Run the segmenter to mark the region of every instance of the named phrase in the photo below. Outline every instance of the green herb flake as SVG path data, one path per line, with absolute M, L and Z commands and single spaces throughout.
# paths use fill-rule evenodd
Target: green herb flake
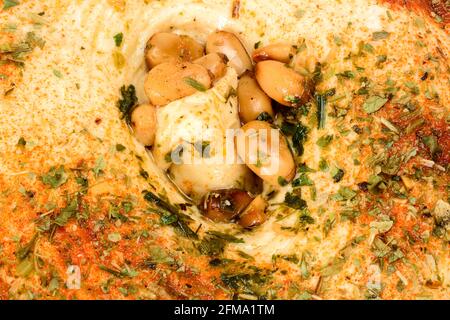
M 120 90 L 122 98 L 118 100 L 117 105 L 119 110 L 121 114 L 121 118 L 126 120 L 127 124 L 131 122 L 131 114 L 134 108 L 137 104 L 138 103 L 138 99 L 136 95 L 136 90 L 134 86 L 132 85 L 128 85 L 130 86 L 122 86 Z
M 144 179 L 148 179 L 149 177 L 149 176 L 148 172 L 141 168 L 141 170 L 139 171 L 140 177 L 141 175 Z
M 350 70 L 347 70 L 341 73 L 336 74 L 337 77 L 351 79 L 355 78 L 355 74 L 354 72 Z
M 262 43 L 263 42 L 259 41 L 255 43 L 254 44 L 254 48 L 255 50 L 259 48 L 262 44 Z
M 307 166 L 306 163 L 303 163 L 299 165 L 297 171 L 300 173 L 312 173 L 317 171 Z
M 36 233 L 28 243 L 21 247 L 16 251 L 16 257 L 21 261 L 28 257 L 32 252 L 34 248 L 38 237 L 38 233 Z
M 343 170 L 339 168 L 334 168 L 336 169 L 331 172 L 332 173 L 332 177 L 334 182 L 337 183 L 341 181 L 345 173 L 344 170 Z
M 203 240 L 198 244 L 197 248 L 201 254 L 211 256 L 216 256 L 222 253 L 227 243 L 243 243 L 243 240 L 228 234 L 213 231 L 209 231 Z
M 113 36 L 116 47 L 120 47 L 123 41 L 123 33 L 119 33 Z
M 61 72 L 55 69 L 53 69 L 53 73 L 56 77 L 61 78 L 63 78 L 63 76 Z
M 298 196 L 292 193 L 288 192 L 287 194 L 286 192 L 284 203 L 289 207 L 295 209 L 301 210 L 306 208 L 307 206 L 306 201 L 302 199 Z
M 323 129 L 325 127 L 326 113 L 325 106 L 326 108 L 327 99 L 325 95 L 317 95 L 316 97 L 317 111 L 318 127 L 319 129 Z
M 377 57 L 377 64 L 379 65 L 387 61 L 387 56 L 385 55 L 380 55 L 378 56 Z
M 343 43 L 342 39 L 338 36 L 335 35 L 333 38 L 334 38 L 334 43 L 338 46 L 342 46 L 343 44 Z
M 365 101 L 363 105 L 363 109 L 366 113 L 370 114 L 375 112 L 382 108 L 386 103 L 387 103 L 388 99 L 377 96 L 371 96 Z
M 117 51 L 115 51 L 112 53 L 112 57 L 114 65 L 118 70 L 122 69 L 125 65 L 126 64 L 126 60 L 124 56 L 121 52 Z
M 172 226 L 185 237 L 193 239 L 198 239 L 198 235 L 191 229 L 187 223 L 187 216 L 180 214 L 178 207 L 175 206 L 164 200 L 148 190 L 143 191 L 144 199 L 148 202 L 152 204 L 158 209 L 156 212 L 161 215 L 165 215 L 167 214 L 172 215 L 176 217 L 170 225 Z
M 94 173 L 97 178 L 101 173 L 102 173 L 106 166 L 106 164 L 103 156 L 100 156 L 96 161 L 93 169 L 92 170 Z
M 327 161 L 325 159 L 321 158 L 319 162 L 319 170 L 323 172 L 326 172 L 327 171 L 329 167 Z
M 69 219 L 76 215 L 79 203 L 78 202 L 77 198 L 75 196 L 69 203 L 65 208 L 61 209 L 61 211 L 59 215 L 55 218 L 54 223 L 59 226 L 64 226 L 68 223 Z
M 430 152 L 433 158 L 442 150 L 438 143 L 438 139 L 433 135 L 429 135 L 431 136 L 425 136 L 421 138 L 422 142 L 426 145 Z
M 303 173 L 299 176 L 299 177 L 292 182 L 292 186 L 295 187 L 308 186 L 312 186 L 314 183 L 308 176 L 307 174 Z
M 210 158 L 211 156 L 210 151 L 211 153 L 211 150 L 210 141 L 199 141 L 195 142 L 193 146 L 194 146 L 195 150 L 199 153 L 201 157 L 206 158 Z
M 371 44 L 367 43 L 362 45 L 362 50 L 363 50 L 369 53 L 374 53 L 375 49 Z
M 121 152 L 125 150 L 127 148 L 121 144 L 116 144 L 115 149 L 117 150 L 115 151 Z
M 292 139 L 292 143 L 297 155 L 302 155 L 304 151 L 303 144 L 306 141 L 308 132 L 308 128 L 300 123 L 297 123 L 295 127 L 294 133 Z
M 265 121 L 270 122 L 274 119 L 272 117 L 269 113 L 265 112 L 261 112 L 263 113 L 260 113 L 256 119 L 256 120 L 261 121 Z
M 300 226 L 302 229 L 306 229 L 306 226 L 315 223 L 315 219 L 310 215 L 309 210 L 305 209 L 304 208 L 301 212 L 301 213 L 299 216 L 299 222 Z
M 303 17 L 306 13 L 306 11 L 302 9 L 299 9 L 294 12 L 294 16 L 299 19 Z
M 324 135 L 318 139 L 316 143 L 319 147 L 324 148 L 328 146 L 332 141 L 334 137 L 333 135 Z
M 417 95 L 420 93 L 420 90 L 416 83 L 410 81 L 406 81 L 408 82 L 405 82 L 405 86 L 409 89 L 412 94 Z
M 390 33 L 385 31 L 377 31 L 379 32 L 374 32 L 372 35 L 372 39 L 375 41 L 387 39 L 389 37 Z
M 370 228 L 374 229 L 375 230 L 379 233 L 385 233 L 389 231 L 392 227 L 393 225 L 393 221 L 389 220 L 384 220 L 386 221 L 374 221 L 370 223 Z
M 49 185 L 53 188 L 57 188 L 67 182 L 68 178 L 67 174 L 64 169 L 64 166 L 61 165 L 59 168 L 53 167 L 50 169 L 48 173 L 42 176 L 42 181 L 45 185 Z
M 190 77 L 185 77 L 184 80 L 185 83 L 190 86 L 197 90 L 197 91 L 204 92 L 207 90 L 205 86 L 196 80 Z
M 128 268 L 128 267 L 121 270 L 116 270 L 108 267 L 104 265 L 99 265 L 99 267 L 100 269 L 109 273 L 119 278 L 124 278 L 128 277 L 129 278 L 136 277 L 138 274 L 139 273 L 135 270 Z
M 79 176 L 75 178 L 76 183 L 82 187 L 83 189 L 87 189 L 89 184 L 89 182 L 87 178 Z
M 59 289 L 60 285 L 59 280 L 57 277 L 53 277 L 50 281 L 48 287 L 48 289 L 50 292 L 54 292 Z
M 300 97 L 291 95 L 288 95 L 284 97 L 284 101 L 285 101 L 291 104 L 291 106 L 298 106 L 300 102 Z
M 337 194 L 333 196 L 333 199 L 337 201 L 344 201 L 354 199 L 352 198 L 356 197 L 357 193 L 348 187 L 340 187 Z
M 19 1 L 15 0 L 3 0 L 3 10 L 7 10 L 7 9 L 11 8 L 20 4 Z
M 284 177 L 280 176 L 278 178 L 278 184 L 281 186 L 285 186 L 289 183 L 288 182 Z
M 22 136 L 18 141 L 17 145 L 23 147 L 25 147 L 27 142 L 26 141 Z
M 120 241 L 121 239 L 121 235 L 119 233 L 115 232 L 108 234 L 108 240 L 115 243 Z
M 26 277 L 33 272 L 34 268 L 34 264 L 32 259 L 30 258 L 29 258 L 20 262 L 16 267 L 16 274 L 21 277 Z

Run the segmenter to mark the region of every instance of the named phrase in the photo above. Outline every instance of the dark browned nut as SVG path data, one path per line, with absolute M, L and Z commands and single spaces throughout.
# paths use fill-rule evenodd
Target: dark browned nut
M 265 222 L 267 218 L 265 212 L 266 206 L 267 208 L 267 203 L 263 197 L 260 195 L 253 200 L 243 212 L 240 216 L 238 222 L 242 227 L 247 228 L 252 228 L 260 225 Z
M 251 203 L 253 198 L 245 191 L 238 189 L 227 189 L 225 190 L 219 190 L 208 193 L 202 200 L 201 205 L 201 210 L 204 216 L 216 222 L 229 222 L 241 214 L 246 207 Z

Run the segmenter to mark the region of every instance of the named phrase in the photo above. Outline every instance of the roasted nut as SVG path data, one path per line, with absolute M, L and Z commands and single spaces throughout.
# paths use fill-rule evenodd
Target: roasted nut
M 136 138 L 140 142 L 146 146 L 150 146 L 153 145 L 155 139 L 156 125 L 156 109 L 153 105 L 147 104 L 142 104 L 134 109 L 131 115 L 131 125 Z
M 213 80 L 216 81 L 223 77 L 225 75 L 226 71 L 226 62 L 225 62 L 227 58 L 223 54 L 217 53 L 212 53 L 204 56 L 194 61 L 194 63 L 201 65 L 207 69 L 211 74 L 213 76 Z
M 250 58 L 247 52 L 239 39 L 233 34 L 228 32 L 222 31 L 217 31 L 210 34 L 207 40 L 206 47 L 206 53 L 222 53 L 227 57 L 229 61 L 229 65 L 234 68 L 239 76 L 243 74 L 247 70 L 252 70 L 252 63 Z
M 180 62 L 185 61 L 192 61 L 201 57 L 204 53 L 204 47 L 189 36 L 173 34 L 174 33 L 161 32 L 153 35 L 147 43 L 145 54 L 146 63 L 149 68 L 153 68 L 159 64 L 166 62 L 172 62 L 176 61 Z
M 218 222 L 229 222 L 239 215 L 252 201 L 252 197 L 245 191 L 237 189 L 229 189 L 225 190 L 218 190 L 207 194 L 202 200 L 201 208 L 203 215 L 212 220 Z
M 274 116 L 273 109 L 272 110 L 271 100 L 259 86 L 256 80 L 248 73 L 245 73 L 240 79 L 238 83 L 238 87 L 237 91 L 239 104 L 239 115 L 242 122 L 246 123 L 250 121 L 256 120 L 261 113 L 266 113 L 272 117 Z
M 186 62 L 181 63 L 173 62 L 166 62 L 158 65 L 149 71 L 144 86 L 145 92 L 151 103 L 154 105 L 160 106 L 165 105 L 173 101 L 193 94 L 199 90 L 202 91 L 210 88 L 211 84 L 211 79 L 208 70 L 202 66 L 197 64 Z
M 245 228 L 252 228 L 262 224 L 266 221 L 266 217 L 265 210 L 267 206 L 267 203 L 261 195 L 259 195 L 250 203 L 240 216 L 238 221 L 239 225 Z
M 312 86 L 309 79 L 299 74 L 281 62 L 270 60 L 257 62 L 255 75 L 258 82 L 261 87 L 267 95 L 282 105 L 296 107 L 305 103 L 312 97 Z
M 250 121 L 241 128 L 244 134 L 236 137 L 236 147 L 239 156 L 253 172 L 266 182 L 275 187 L 279 187 L 279 179 L 280 177 L 287 181 L 291 181 L 295 174 L 296 169 L 293 157 L 286 141 L 286 140 L 280 131 L 274 128 L 268 123 L 264 121 Z M 272 140 L 279 139 L 276 141 Z
M 296 48 L 292 45 L 281 43 L 275 43 L 259 48 L 255 50 L 252 57 L 255 62 L 258 62 L 266 60 L 274 60 L 279 61 L 285 63 L 289 63 L 292 58 L 296 53 Z

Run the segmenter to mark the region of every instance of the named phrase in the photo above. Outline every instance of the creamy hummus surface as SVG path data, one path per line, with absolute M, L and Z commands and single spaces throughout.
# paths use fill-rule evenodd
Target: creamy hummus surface
M 401 299 L 448 298 L 450 292 L 449 219 L 449 74 L 448 55 L 450 51 L 447 17 L 397 5 L 395 1 L 357 0 L 272 1 L 168 0 L 26 0 L 0 11 L 0 185 L 0 298 L 44 299 L 49 298 L 107 299 L 226 298 L 258 299 L 359 299 L 370 298 Z M 209 34 L 222 29 L 237 35 L 250 55 L 257 47 L 279 42 L 293 44 L 303 53 L 302 63 L 321 66 L 316 94 L 335 90 L 327 105 L 327 126 L 318 130 L 315 100 L 300 121 L 309 129 L 295 179 L 302 178 L 301 191 L 308 212 L 285 205 L 286 195 L 293 193 L 292 183 L 274 190 L 265 186 L 264 195 L 270 195 L 267 222 L 249 231 L 233 224 L 215 223 L 203 217 L 195 205 L 187 204 L 176 183 L 197 195 L 215 189 L 241 187 L 249 173 L 245 165 L 169 166 L 164 157 L 182 141 L 194 142 L 201 127 L 207 124 L 214 134 L 205 138 L 213 144 L 221 144 L 226 129 L 240 127 L 236 98 L 226 99 L 230 87 L 236 90 L 238 77 L 231 67 L 213 88 L 173 102 L 157 110 L 158 129 L 152 153 L 137 141 L 118 110 L 121 86 L 135 85 L 139 103 L 149 103 L 143 88 L 147 70 L 143 54 L 148 40 L 157 31 L 188 35 L 204 45 Z M 373 182 L 376 177 L 384 180 L 393 150 L 401 150 L 404 167 L 395 172 L 393 180 Z M 376 113 L 366 111 L 382 93 L 399 109 L 386 105 Z M 76 290 L 70 290 L 68 270 L 74 266 L 80 277 Z M 363 195 L 364 188 L 379 187 L 381 183 L 393 193 Z M 425 157 L 432 136 L 436 138 L 436 158 Z M 405 110 L 414 115 L 402 121 Z M 175 179 L 168 180 L 166 169 Z M 160 200 L 149 197 L 148 191 Z

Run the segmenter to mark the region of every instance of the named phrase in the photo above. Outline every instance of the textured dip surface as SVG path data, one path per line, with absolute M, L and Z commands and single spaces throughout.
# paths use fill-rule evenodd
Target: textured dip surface
M 2 2 L 0 21 L 0 299 L 261 299 L 448 299 L 450 295 L 450 198 L 449 64 L 448 1 L 304 0 L 291 1 L 149 0 L 23 0 Z M 250 53 L 257 43 L 268 44 L 282 40 L 299 46 L 306 56 L 320 63 L 318 93 L 329 93 L 325 128 L 317 129 L 316 104 L 312 100 L 299 120 L 308 130 L 297 176 L 308 211 L 293 209 L 284 203 L 286 193 L 293 191 L 290 184 L 272 196 L 267 223 L 251 231 L 207 221 L 179 195 L 147 151 L 135 139 L 118 112 L 117 103 L 122 85 L 135 84 L 140 102 L 147 102 L 142 88 L 145 75 L 144 50 L 148 38 L 157 31 L 174 31 L 189 35 L 204 43 L 208 34 L 219 28 L 237 33 Z M 214 93 L 188 97 L 193 105 L 202 99 L 215 103 Z M 124 40 L 118 46 L 114 37 L 122 32 Z M 169 126 L 171 114 L 159 114 Z

